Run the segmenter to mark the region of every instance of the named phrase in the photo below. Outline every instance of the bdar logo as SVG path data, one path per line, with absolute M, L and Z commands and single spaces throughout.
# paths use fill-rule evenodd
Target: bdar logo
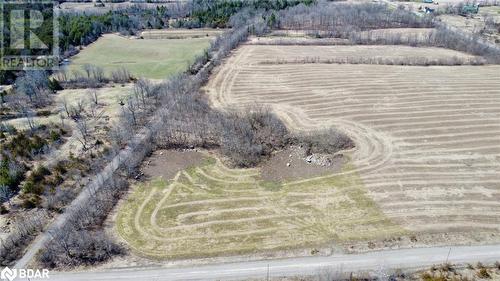
M 48 279 L 49 277 L 49 270 L 47 269 L 26 269 L 22 268 L 16 269 L 10 269 L 9 267 L 5 267 L 0 273 L 0 279 L 3 280 L 13 281 L 16 277 L 24 280 L 25 279 L 31 280 L 32 279 Z
M 14 280 L 15 277 L 16 279 L 17 273 L 16 269 L 10 269 L 9 267 L 5 267 L 0 273 L 0 278 L 4 280 L 8 280 L 10 281 Z

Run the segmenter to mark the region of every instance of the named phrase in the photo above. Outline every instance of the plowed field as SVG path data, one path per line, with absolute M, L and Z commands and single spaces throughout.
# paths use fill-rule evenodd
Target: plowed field
M 223 108 L 258 103 L 271 105 L 293 129 L 304 130 L 333 125 L 349 134 L 358 143 L 353 158 L 353 164 L 369 194 L 388 217 L 408 230 L 420 232 L 467 232 L 482 231 L 497 233 L 500 228 L 500 105 L 500 66 L 434 66 L 430 67 L 377 65 L 322 64 L 262 64 L 258 62 L 276 58 L 294 60 L 299 57 L 322 56 L 327 48 L 330 56 L 344 52 L 345 46 L 312 47 L 307 46 L 246 46 L 238 49 L 219 70 L 206 89 L 215 105 Z M 399 50 L 390 46 L 385 53 L 379 45 L 378 56 L 393 56 L 406 52 L 406 47 Z M 429 55 L 437 54 L 429 49 L 417 49 L 416 56 L 427 51 Z M 361 50 L 371 47 L 355 46 L 359 56 L 368 52 Z M 451 55 L 456 52 L 441 49 L 440 56 Z

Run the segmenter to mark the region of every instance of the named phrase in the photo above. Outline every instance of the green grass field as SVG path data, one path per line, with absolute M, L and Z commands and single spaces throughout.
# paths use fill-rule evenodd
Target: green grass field
M 167 181 L 159 178 L 135 187 L 133 192 L 120 208 L 115 226 L 118 233 L 137 254 L 156 259 L 171 259 L 205 257 L 233 254 L 246 254 L 264 251 L 283 250 L 305 247 L 319 247 L 327 243 L 353 241 L 381 238 L 406 232 L 386 218 L 375 203 L 368 197 L 362 183 L 352 167 L 347 166 L 341 174 L 326 176 L 292 182 L 267 182 L 260 180 L 259 169 L 229 169 L 219 161 L 211 159 L 204 164 L 179 172 L 173 180 Z
M 167 78 L 171 75 L 184 71 L 192 62 L 195 56 L 201 54 L 209 45 L 210 37 L 200 38 L 172 39 L 129 39 L 113 34 L 109 34 L 103 36 L 94 43 L 88 46 L 72 59 L 69 69 L 71 71 L 76 70 L 81 71 L 84 64 L 91 64 L 103 67 L 107 73 L 119 67 L 126 67 L 135 77 L 143 77 L 153 79 L 162 79 Z

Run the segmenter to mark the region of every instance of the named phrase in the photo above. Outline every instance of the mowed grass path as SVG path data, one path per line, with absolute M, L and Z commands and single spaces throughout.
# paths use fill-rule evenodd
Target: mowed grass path
M 266 182 L 259 180 L 259 169 L 230 169 L 212 158 L 206 164 L 179 172 L 174 179 L 168 182 L 160 178 L 136 187 L 133 193 L 119 209 L 116 225 L 117 232 L 130 246 L 139 255 L 157 259 L 170 259 L 204 257 L 232 254 L 246 254 L 264 251 L 320 246 L 326 243 L 379 238 L 406 232 L 387 219 L 372 200 L 370 200 L 357 174 L 349 166 L 340 174 L 286 183 Z
M 106 73 L 108 73 L 117 68 L 124 67 L 130 71 L 134 76 L 155 79 L 163 79 L 187 69 L 187 66 L 191 64 L 196 55 L 200 55 L 209 45 L 211 37 L 199 38 L 173 39 L 129 39 L 113 34 L 108 34 L 103 36 L 74 57 L 69 67 L 70 71 L 75 70 L 82 71 L 83 64 L 91 64 L 103 67 Z

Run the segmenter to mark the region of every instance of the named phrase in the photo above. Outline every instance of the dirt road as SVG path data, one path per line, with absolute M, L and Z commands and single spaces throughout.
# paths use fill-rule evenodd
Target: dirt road
M 271 277 L 281 276 L 314 275 L 324 272 L 332 273 L 341 271 L 345 273 L 368 270 L 380 275 L 390 274 L 392 269 L 421 268 L 446 262 L 455 263 L 478 262 L 489 263 L 500 260 L 500 245 L 491 245 L 489 246 L 441 247 L 392 250 L 349 255 L 340 255 L 321 257 L 307 257 L 276 260 L 233 263 L 198 266 L 170 268 L 131 268 L 97 272 L 63 273 L 50 273 L 50 280 L 54 281 L 59 280 L 85 281 L 90 280 L 187 280 L 239 280 L 251 278 L 266 278 L 267 274 Z

